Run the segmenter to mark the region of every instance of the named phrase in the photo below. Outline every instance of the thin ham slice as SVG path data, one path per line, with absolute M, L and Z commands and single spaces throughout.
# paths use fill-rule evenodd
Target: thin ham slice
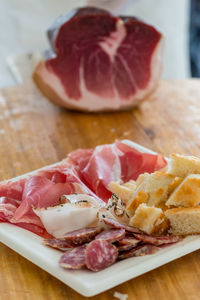
M 161 34 L 153 27 L 134 17 L 113 16 L 108 11 L 93 7 L 86 7 L 76 9 L 64 15 L 57 19 L 48 32 L 49 40 L 52 48 L 48 53 L 47 60 L 40 62 L 36 68 L 33 77 L 37 85 L 46 96 L 55 103 L 67 108 L 79 110 L 100 111 L 125 109 L 139 104 L 147 95 L 153 91 L 157 84 L 161 74 L 163 39 Z
M 151 173 L 162 168 L 166 166 L 166 162 L 164 158 L 160 155 L 155 155 L 146 153 L 142 153 L 130 146 L 129 146 L 122 142 L 116 141 L 114 144 L 99 146 L 98 145 L 90 155 L 87 149 L 87 158 L 83 164 L 83 160 L 74 159 L 74 158 L 78 156 L 76 152 L 72 152 L 71 157 L 75 160 L 76 166 L 81 177 L 95 194 L 106 202 L 111 197 L 111 193 L 108 189 L 108 186 L 111 181 L 126 182 L 132 179 L 136 180 L 139 175 L 145 172 Z
M 9 222 L 10 220 L 14 215 L 16 210 L 19 206 L 20 205 L 20 201 L 12 198 L 4 197 L 0 197 L 0 222 Z
M 123 153 L 120 157 L 121 169 L 121 178 L 123 182 L 126 182 L 132 179 L 136 180 L 139 175 L 146 172 L 151 173 L 157 170 L 159 170 L 166 166 L 166 161 L 162 155 L 157 155 L 146 153 L 142 153 L 130 146 L 123 143 L 119 141 L 116 141 L 115 144 L 118 149 Z
M 55 183 L 48 179 L 44 177 L 40 176 L 31 176 L 26 182 L 24 188 L 22 198 L 22 203 L 17 209 L 11 221 L 15 223 L 19 222 L 23 222 L 32 223 L 43 227 L 43 226 L 39 218 L 34 213 L 32 208 L 46 208 L 50 206 L 58 205 L 60 196 L 64 194 L 70 194 L 75 193 L 75 189 L 73 183 L 69 182 L 65 183 Z
M 13 181 L 4 181 L 0 183 L 0 197 L 5 197 L 10 198 L 21 201 L 25 182 L 27 180 L 23 179 L 19 179 L 21 180 Z

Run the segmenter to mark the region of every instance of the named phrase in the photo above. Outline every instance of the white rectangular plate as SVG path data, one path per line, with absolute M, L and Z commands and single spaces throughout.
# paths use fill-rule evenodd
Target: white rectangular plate
M 11 224 L 5 223 L 0 223 L 0 241 L 46 271 L 66 284 L 82 295 L 87 297 L 95 295 L 104 291 L 156 268 L 178 258 L 194 251 L 200 248 L 200 236 L 190 236 L 176 244 L 163 248 L 153 255 L 131 258 L 118 262 L 106 269 L 97 273 L 86 270 L 79 270 L 75 271 L 71 270 L 65 270 L 59 267 L 58 262 L 61 255 L 59 251 L 50 248 L 42 244 L 42 238 L 28 231 Z M 130 141 L 126 140 L 126 143 L 142 152 L 151 153 L 156 153 Z

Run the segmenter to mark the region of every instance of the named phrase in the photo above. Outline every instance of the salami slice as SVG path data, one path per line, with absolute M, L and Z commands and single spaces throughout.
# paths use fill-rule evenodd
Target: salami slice
M 134 245 L 134 246 L 138 244 L 140 241 L 137 239 L 133 237 L 125 236 L 124 238 L 119 241 L 118 240 L 118 245 Z
M 93 271 L 99 271 L 104 269 L 114 263 L 117 259 L 118 255 L 118 251 L 116 247 L 110 243 L 104 240 L 95 240 L 89 243 L 86 250 L 86 264 L 87 268 Z
M 141 245 L 130 250 L 126 251 L 125 251 L 119 254 L 118 259 L 121 260 L 127 258 L 139 256 L 142 256 L 156 253 L 159 249 L 159 248 L 153 245 L 148 244 L 146 245 Z
M 158 246 L 165 244 L 168 244 L 175 243 L 181 240 L 182 239 L 178 236 L 151 236 L 143 234 L 134 234 L 135 238 L 146 243 Z
M 123 229 L 109 229 L 111 230 L 106 230 L 98 234 L 95 238 L 96 239 L 100 239 L 105 240 L 112 243 L 120 240 L 125 237 L 125 230 Z
M 65 234 L 64 237 L 66 241 L 69 241 L 69 243 L 73 243 L 75 245 L 81 245 L 85 243 L 87 243 L 93 240 L 97 234 L 101 232 L 102 230 L 102 228 L 98 227 L 87 227 L 89 228 L 85 228 L 78 230 L 73 231 Z
M 113 228 L 122 229 L 123 229 L 128 232 L 135 233 L 142 233 L 142 231 L 141 231 L 137 228 L 131 226 L 125 225 L 127 224 L 122 224 L 116 220 L 109 218 L 104 218 L 103 220 L 105 224 Z
M 80 269 L 84 267 L 86 263 L 85 258 L 85 256 L 87 245 L 83 245 L 76 248 L 72 249 L 71 249 L 65 252 L 61 257 L 58 264 L 64 268 L 71 269 Z
M 117 242 L 116 245 L 118 249 L 118 251 L 124 251 L 129 250 L 137 246 L 140 242 L 140 241 L 132 237 L 124 237 L 124 238 Z
M 46 239 L 44 240 L 44 244 L 50 247 L 58 249 L 63 251 L 64 250 L 68 248 L 71 248 L 75 246 L 75 245 L 71 243 L 63 238 L 56 238 L 58 239 L 54 238 L 56 239 Z
M 137 245 L 138 244 L 134 245 L 128 244 L 130 245 L 126 244 L 128 245 L 116 245 L 119 252 L 120 252 L 124 251 L 122 252 L 130 250 L 136 247 Z

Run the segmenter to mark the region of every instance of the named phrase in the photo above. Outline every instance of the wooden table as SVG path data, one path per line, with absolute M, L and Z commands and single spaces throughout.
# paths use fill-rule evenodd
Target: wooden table
M 127 112 L 91 114 L 66 111 L 55 106 L 41 96 L 32 83 L 22 86 L 0 90 L 0 180 L 10 178 L 60 160 L 66 156 L 69 152 L 79 147 L 84 148 L 106 143 L 111 143 L 116 139 L 122 139 L 127 138 L 168 156 L 172 152 L 200 155 L 200 80 L 189 80 L 188 81 L 176 82 L 165 81 L 161 82 L 156 92 L 138 108 Z M 200 251 L 195 252 L 123 284 L 92 298 L 97 300 L 115 299 L 112 294 L 117 291 L 123 294 L 128 294 L 130 300 L 158 300 L 177 299 L 200 300 Z M 27 299 L 51 300 L 72 299 L 79 300 L 85 298 L 2 244 L 0 248 L 0 300 Z

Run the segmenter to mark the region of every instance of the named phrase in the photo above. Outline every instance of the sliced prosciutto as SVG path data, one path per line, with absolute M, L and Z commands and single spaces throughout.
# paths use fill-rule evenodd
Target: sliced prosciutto
M 112 195 L 108 188 L 109 183 L 113 181 L 126 182 L 132 179 L 136 180 L 139 175 L 145 172 L 151 173 L 162 168 L 166 166 L 166 162 L 164 158 L 160 155 L 155 155 L 146 153 L 142 153 L 130 146 L 120 141 L 116 141 L 114 144 L 97 146 L 88 156 L 88 149 L 86 158 L 81 160 L 77 158 L 77 151 L 79 152 L 81 150 L 77 150 L 71 153 L 69 157 L 73 162 L 76 166 L 81 178 L 94 192 L 98 196 L 107 202 Z
M 56 165 L 47 167 L 37 171 L 32 175 L 23 176 L 23 179 L 17 179 L 6 181 L 0 183 L 0 222 L 9 222 L 21 227 L 29 230 L 41 236 L 48 237 L 53 236 L 57 238 L 62 238 L 65 233 L 85 227 L 92 226 L 97 226 L 98 221 L 97 212 L 100 216 L 102 210 L 102 217 L 105 218 L 104 209 L 113 217 L 110 211 L 106 209 L 106 205 L 111 195 L 108 186 L 111 181 L 118 181 L 122 183 L 131 179 L 136 179 L 138 175 L 144 172 L 153 172 L 164 167 L 167 163 L 162 156 L 142 153 L 138 151 L 134 148 L 125 144 L 125 142 L 116 141 L 114 144 L 97 146 L 95 149 L 81 149 L 71 152 L 66 159 Z M 116 225 L 117 220 L 111 220 L 108 225 L 115 228 L 126 228 Z M 133 232 L 139 232 L 138 230 Z
M 11 221 L 15 223 L 18 222 L 27 222 L 32 221 L 30 222 L 38 225 L 42 225 L 40 220 L 33 211 L 33 208 L 46 208 L 50 206 L 59 205 L 59 198 L 64 194 L 70 194 L 75 192 L 74 186 L 70 182 L 64 183 L 55 183 L 51 181 L 44 177 L 38 176 L 31 176 L 26 182 L 24 188 L 22 196 L 22 203 L 17 209 Z
M 48 53 L 48 58 L 40 62 L 36 68 L 33 77 L 37 85 L 46 96 L 55 103 L 64 107 L 77 110 L 99 111 L 125 109 L 135 106 L 149 94 L 156 86 L 160 77 L 161 71 L 162 41 L 162 35 L 153 27 L 134 17 L 128 16 L 114 16 L 106 10 L 93 7 L 86 7 L 76 9 L 58 18 L 49 30 L 48 35 L 52 49 Z

